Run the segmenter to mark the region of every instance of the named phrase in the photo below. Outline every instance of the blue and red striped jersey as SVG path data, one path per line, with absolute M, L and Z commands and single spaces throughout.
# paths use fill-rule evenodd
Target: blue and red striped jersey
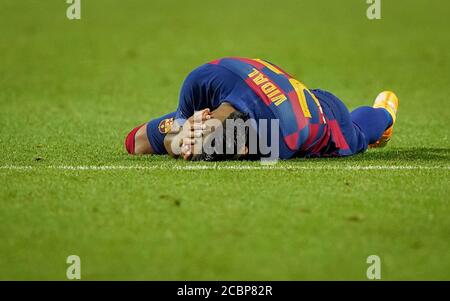
M 313 155 L 318 152 L 329 142 L 330 136 L 329 128 L 319 100 L 306 86 L 276 65 L 260 59 L 234 58 L 224 58 L 209 63 L 215 65 L 222 66 L 239 76 L 254 93 L 259 101 L 255 102 L 251 99 L 242 99 L 241 102 L 247 102 L 246 111 L 252 113 L 254 119 L 278 118 L 280 125 L 280 133 L 287 148 L 280 147 L 280 158 L 291 157 L 296 153 L 301 152 L 307 155 Z M 260 110 L 261 106 L 268 107 L 273 116 L 267 116 L 266 110 Z M 232 102 L 238 107 L 243 106 Z
M 213 61 L 196 69 L 186 79 L 180 94 L 179 106 L 175 115 L 175 119 L 186 119 L 193 115 L 194 111 L 206 108 L 215 109 L 223 102 L 228 102 L 240 111 L 248 113 L 255 121 L 264 120 L 278 119 L 280 128 L 279 151 L 279 158 L 285 159 L 297 156 L 306 157 L 344 155 L 351 154 L 348 145 L 329 107 L 323 107 L 319 98 L 322 94 L 317 90 L 310 90 L 301 82 L 293 77 L 276 65 L 260 59 L 251 59 L 236 57 L 230 57 Z

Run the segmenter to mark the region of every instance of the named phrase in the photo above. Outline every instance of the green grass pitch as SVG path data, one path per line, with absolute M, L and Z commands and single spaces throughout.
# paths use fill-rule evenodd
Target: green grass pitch
M 204 280 L 209 279 L 271 280 L 326 279 L 366 279 L 367 257 L 374 254 L 380 256 L 382 279 L 450 279 L 449 98 L 450 42 L 449 35 L 448 2 L 435 0 L 382 1 L 382 20 L 369 21 L 366 17 L 367 4 L 364 0 L 326 1 L 203 0 L 191 1 L 143 1 L 81 0 L 81 20 L 67 20 L 65 1 L 31 1 L 1 0 L 0 10 L 0 279 L 66 279 L 67 255 L 80 255 L 82 279 Z M 278 163 L 274 168 L 262 168 L 259 163 L 233 162 L 214 164 L 181 162 L 164 157 L 130 157 L 124 152 L 123 138 L 133 126 L 175 109 L 181 80 L 197 65 L 223 56 L 240 56 L 265 58 L 281 66 L 310 87 L 328 89 L 340 97 L 350 108 L 371 103 L 378 92 L 392 88 L 399 96 L 401 104 L 394 137 L 386 149 L 371 151 L 353 158 L 325 160 L 295 160 Z

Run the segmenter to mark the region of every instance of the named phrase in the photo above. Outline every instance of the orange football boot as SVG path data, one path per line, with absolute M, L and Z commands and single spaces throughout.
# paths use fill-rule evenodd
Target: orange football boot
M 390 140 L 393 134 L 393 128 L 396 121 L 396 117 L 399 104 L 398 97 L 393 92 L 389 91 L 384 91 L 379 94 L 375 100 L 373 107 L 376 108 L 383 108 L 387 110 L 392 117 L 393 123 L 383 134 L 381 138 L 376 142 L 368 146 L 372 148 L 381 147 L 385 147 Z

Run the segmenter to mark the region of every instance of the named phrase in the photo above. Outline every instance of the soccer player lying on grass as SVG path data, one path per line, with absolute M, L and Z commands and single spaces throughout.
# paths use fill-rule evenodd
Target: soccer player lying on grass
M 182 86 L 177 110 L 134 129 L 128 134 L 125 143 L 128 154 L 167 154 L 187 160 L 201 160 L 210 161 L 240 159 L 250 159 L 270 156 L 282 159 L 298 157 L 334 157 L 354 155 L 366 151 L 368 147 L 384 147 L 392 136 L 399 100 L 393 92 L 381 92 L 372 107 L 367 106 L 359 107 L 350 113 L 342 101 L 332 94 L 319 89 L 311 90 L 277 66 L 263 60 L 234 57 L 220 59 L 201 66 L 190 73 Z M 236 126 L 240 121 L 246 122 L 244 126 Z M 277 127 L 270 127 L 275 119 Z M 271 146 L 269 154 L 265 146 Z

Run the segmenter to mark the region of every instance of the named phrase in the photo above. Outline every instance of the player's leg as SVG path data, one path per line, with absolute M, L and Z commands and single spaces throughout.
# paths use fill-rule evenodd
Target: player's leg
M 385 146 L 392 136 L 393 128 L 396 118 L 396 114 L 398 106 L 398 99 L 393 92 L 381 92 L 376 99 L 373 107 L 363 106 L 365 107 L 360 107 L 351 112 L 351 118 L 354 124 L 356 124 L 363 133 L 367 144 L 373 147 L 380 147 Z
M 392 119 L 389 114 L 385 109 L 379 108 L 375 108 L 367 106 L 358 107 L 358 108 L 351 112 L 351 116 L 352 120 L 360 129 L 364 134 L 366 140 L 366 144 L 369 145 L 374 143 L 380 139 L 386 130 L 392 123 Z
M 368 149 L 368 145 L 363 130 L 352 121 L 351 115 L 346 105 L 337 97 L 330 92 L 319 89 L 310 90 L 318 99 L 322 107 L 324 113 L 327 119 L 327 125 L 331 132 L 331 139 L 334 143 L 334 147 L 327 149 L 325 155 L 340 156 L 348 156 L 363 152 Z
M 350 113 L 344 103 L 338 98 L 329 92 L 318 89 L 311 91 L 317 96 L 322 105 L 325 114 L 328 118 L 328 124 L 332 132 L 332 137 L 338 149 L 338 154 L 342 156 L 352 155 L 363 152 L 371 145 L 376 144 L 381 142 L 386 143 L 392 132 L 392 127 L 395 122 L 395 116 L 398 105 L 398 100 L 394 93 L 390 92 L 383 92 L 377 98 L 373 107 L 360 107 Z M 335 126 L 336 121 L 338 126 Z

